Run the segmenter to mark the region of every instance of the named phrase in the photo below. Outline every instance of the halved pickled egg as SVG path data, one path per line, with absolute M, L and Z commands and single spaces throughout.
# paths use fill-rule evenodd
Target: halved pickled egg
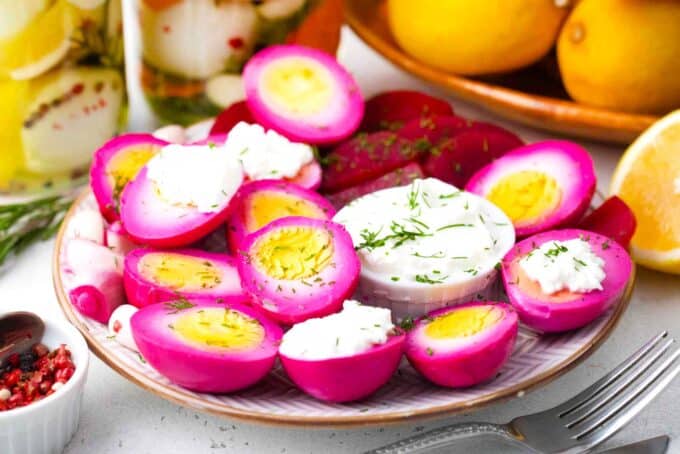
M 229 216 L 233 197 L 243 182 L 243 169 L 237 157 L 227 152 L 223 147 L 171 144 L 166 146 L 142 168 L 136 178 L 125 187 L 120 202 L 121 221 L 128 234 L 135 242 L 156 247 L 177 247 L 189 245 L 216 229 Z
M 296 185 L 278 180 L 261 180 L 245 184 L 236 195 L 234 210 L 227 222 L 227 232 L 230 246 L 232 251 L 241 250 L 244 237 L 262 228 L 277 219 L 292 216 L 298 216 L 310 218 L 330 220 L 335 215 L 335 210 L 327 200 L 315 192 L 303 188 Z
M 288 324 L 298 323 L 312 317 L 324 316 L 338 311 L 344 300 L 351 296 L 357 285 L 360 265 L 350 236 L 341 225 L 325 220 L 296 217 L 285 217 L 277 220 L 248 236 L 239 252 L 238 266 L 243 286 L 253 297 L 253 303 L 259 306 L 275 320 Z
M 325 144 L 337 142 L 348 137 L 358 128 L 364 112 L 364 105 L 361 93 L 352 76 L 330 55 L 318 50 L 297 45 L 275 45 L 262 50 L 253 56 L 245 66 L 243 76 L 248 106 L 258 123 L 274 130 L 293 140 L 314 144 Z
M 333 402 L 343 402 L 361 399 L 370 395 L 386 383 L 398 368 L 403 352 L 404 334 L 394 329 L 389 309 L 367 306 L 355 301 L 345 301 L 343 311 L 320 318 L 314 318 L 295 325 L 285 333 L 279 349 L 281 362 L 288 375 L 300 389 L 318 399 Z
M 513 222 L 518 237 L 525 237 L 532 234 L 570 224 L 579 220 L 588 207 L 595 189 L 596 177 L 592 159 L 585 149 L 574 143 L 566 141 L 544 141 L 518 148 L 487 165 L 476 173 L 466 185 L 466 190 L 485 197 L 502 209 Z
M 160 373 L 176 384 L 198 392 L 221 393 L 232 392 L 251 386 L 263 378 L 273 368 L 282 334 L 282 329 L 253 308 L 244 305 L 182 298 L 151 305 L 141 309 L 132 316 L 131 323 L 133 338 L 142 356 Z
M 126 185 L 138 174 L 141 168 L 168 143 L 148 134 L 125 134 L 112 139 L 96 151 L 93 160 L 90 173 L 91 181 L 91 187 L 103 216 L 110 222 L 118 220 L 118 211 L 119 199 Z
M 592 321 L 620 301 L 632 276 L 633 266 L 629 255 L 616 241 L 596 233 L 577 229 L 566 229 L 544 232 L 530 237 L 520 242 L 507 254 L 502 263 L 502 276 L 508 298 L 517 311 L 523 323 L 536 330 L 544 332 L 560 332 L 578 328 Z
M 171 250 L 166 251 L 142 248 L 133 250 L 125 257 L 124 274 L 124 281 L 126 293 L 129 302 L 139 308 L 181 296 L 189 298 L 207 297 L 228 302 L 246 302 L 250 300 L 242 289 L 235 261 L 232 257 L 222 254 L 189 249 Z
M 512 307 L 504 303 L 472 302 L 444 308 L 432 312 L 416 321 L 414 327 L 407 333 L 405 353 L 412 366 L 428 380 L 438 385 L 455 388 L 472 386 L 494 378 L 512 353 L 518 330 L 518 317 Z

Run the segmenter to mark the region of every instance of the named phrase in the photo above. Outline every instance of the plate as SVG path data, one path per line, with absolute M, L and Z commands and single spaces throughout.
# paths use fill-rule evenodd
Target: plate
M 72 307 L 68 298 L 62 266 L 63 248 L 74 230 L 74 214 L 83 210 L 98 211 L 94 196 L 88 189 L 76 201 L 66 217 L 57 237 L 53 259 L 53 281 L 59 304 L 66 316 L 84 336 L 93 352 L 119 374 L 154 394 L 186 407 L 223 416 L 265 423 L 303 426 L 307 425 L 340 427 L 390 423 L 470 411 L 482 405 L 519 395 L 528 390 L 551 381 L 582 361 L 598 347 L 610 334 L 628 305 L 634 281 L 633 276 L 621 301 L 597 320 L 582 329 L 561 335 L 540 336 L 522 327 L 513 354 L 496 379 L 483 385 L 463 390 L 454 390 L 437 387 L 420 378 L 405 360 L 389 383 L 368 399 L 350 404 L 331 404 L 318 401 L 300 392 L 291 382 L 279 366 L 261 382 L 248 390 L 228 395 L 216 395 L 195 393 L 174 385 L 158 373 L 135 352 L 127 349 L 110 338 L 106 326 L 81 316 Z
M 574 102 L 569 99 L 556 73 L 556 64 L 553 57 L 549 57 L 527 69 L 502 76 L 478 78 L 456 76 L 435 68 L 431 68 L 402 51 L 392 38 L 386 19 L 385 0 L 345 0 L 345 19 L 356 34 L 377 52 L 402 69 L 424 80 L 440 87 L 466 101 L 483 107 L 503 117 L 541 129 L 606 142 L 628 144 L 659 118 L 655 116 L 627 113 L 591 107 Z

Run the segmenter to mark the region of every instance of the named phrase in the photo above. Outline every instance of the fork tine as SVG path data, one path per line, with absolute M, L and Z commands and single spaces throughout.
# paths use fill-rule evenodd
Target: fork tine
M 650 351 L 649 354 L 642 358 L 608 387 L 596 395 L 578 405 L 561 416 L 564 417 L 568 416 L 569 421 L 566 425 L 567 428 L 572 428 L 576 426 L 605 405 L 629 386 L 639 377 L 652 368 L 657 360 L 664 355 L 673 343 L 673 339 L 668 339 L 657 348 Z
M 668 335 L 667 331 L 663 331 L 649 341 L 638 350 L 609 373 L 574 397 L 554 408 L 554 411 L 558 412 L 558 416 L 562 417 L 573 411 L 601 392 L 617 380 L 620 376 L 626 372 L 658 345 L 658 343 Z
M 591 435 L 594 439 L 609 436 L 628 422 L 668 385 L 680 372 L 680 362 L 675 361 L 680 357 L 680 348 L 671 354 L 664 362 L 647 375 L 630 390 L 613 399 L 610 406 L 596 418 L 590 420 L 588 425 L 575 438 L 580 440 Z

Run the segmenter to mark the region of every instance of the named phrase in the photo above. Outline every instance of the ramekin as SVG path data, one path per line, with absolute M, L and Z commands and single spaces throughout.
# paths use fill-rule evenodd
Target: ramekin
M 27 406 L 0 412 L 0 452 L 4 454 L 51 454 L 61 453 L 78 428 L 82 397 L 86 380 L 89 361 L 89 351 L 83 336 L 65 320 L 44 320 L 45 330 L 42 342 L 52 350 L 65 343 L 70 350 L 76 368 L 74 374 L 58 391 L 40 401 L 31 404 Z

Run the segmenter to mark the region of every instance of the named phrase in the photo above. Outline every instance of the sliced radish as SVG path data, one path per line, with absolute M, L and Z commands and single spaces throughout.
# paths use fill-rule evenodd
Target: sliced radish
M 350 202 L 362 196 L 379 190 L 393 187 L 406 185 L 417 179 L 425 177 L 420 166 L 416 163 L 409 163 L 403 167 L 399 168 L 376 179 L 362 183 L 327 196 L 332 205 L 339 209 L 346 205 Z
M 599 234 L 583 230 L 573 229 L 547 231 L 533 236 L 520 242 L 503 258 L 502 269 L 503 280 L 509 300 L 518 312 L 522 322 L 536 330 L 544 332 L 560 332 L 575 329 L 585 325 L 601 315 L 608 309 L 619 302 L 632 275 L 632 262 L 626 251 L 616 242 Z M 565 242 L 571 240 L 581 240 L 587 243 L 591 252 L 603 261 L 603 279 L 599 284 L 601 288 L 587 291 L 573 291 L 566 287 L 552 293 L 546 293 L 539 282 L 529 277 L 520 264 L 521 260 L 533 253 L 542 254 L 536 249 L 546 244 L 552 249 L 544 255 L 552 257 L 546 263 L 544 272 L 556 276 L 565 273 L 556 268 L 560 254 L 569 254 L 569 249 L 556 242 Z M 577 274 L 592 265 L 576 257 L 570 261 L 568 270 Z
M 142 167 L 168 143 L 149 134 L 125 134 L 112 139 L 96 151 L 93 160 L 90 173 L 91 187 L 102 214 L 110 223 L 118 219 L 119 198 L 128 183 L 136 177 Z
M 186 249 L 163 251 L 143 248 L 132 251 L 125 257 L 124 276 L 125 289 L 130 304 L 141 307 L 173 299 L 179 296 L 190 298 L 211 298 L 229 302 L 244 303 L 250 301 L 242 289 L 234 258 L 223 254 L 211 253 L 199 250 Z
M 518 316 L 511 306 L 503 303 L 472 302 L 466 304 L 443 308 L 430 313 L 416 321 L 414 327 L 407 334 L 405 352 L 408 359 L 415 369 L 430 381 L 438 385 L 455 388 L 468 387 L 493 379 L 511 355 L 518 331 Z
M 286 324 L 294 324 L 309 318 L 327 315 L 338 311 L 346 299 L 351 296 L 358 282 L 360 264 L 353 247 L 351 238 L 342 226 L 329 221 L 299 217 L 287 217 L 276 220 L 247 237 L 239 256 L 239 270 L 244 288 L 253 296 L 254 302 L 274 319 Z
M 121 199 L 121 219 L 126 231 L 135 242 L 158 247 L 177 247 L 191 244 L 217 228 L 230 215 L 231 200 L 243 181 L 243 172 L 238 158 L 219 148 L 173 145 L 169 145 L 150 161 L 124 190 Z M 152 165 L 156 181 L 149 174 Z M 188 184 L 187 178 L 193 178 Z
M 624 248 L 628 248 L 630 241 L 636 230 L 636 219 L 634 214 L 625 202 L 615 195 L 606 200 L 597 208 L 583 219 L 579 224 L 579 228 L 595 232 L 608 237 L 616 241 Z
M 518 237 L 525 237 L 534 233 L 572 224 L 581 218 L 588 207 L 595 189 L 596 179 L 593 161 L 587 151 L 575 143 L 564 141 L 544 141 L 515 149 L 481 169 L 471 178 L 466 186 L 466 190 L 485 197 L 505 211 L 513 222 Z
M 329 220 L 334 216 L 335 210 L 329 202 L 318 194 L 293 184 L 277 180 L 261 180 L 245 184 L 239 191 L 234 201 L 234 209 L 227 223 L 227 231 L 231 250 L 235 252 L 243 249 L 243 242 L 246 236 L 264 227 L 276 219 L 292 216 L 300 216 L 309 218 Z
M 107 323 L 113 311 L 125 301 L 122 275 L 123 257 L 104 246 L 85 239 L 75 238 L 68 242 L 65 249 L 64 262 L 65 282 L 70 300 L 75 309 L 83 315 L 101 323 Z
M 315 49 L 294 45 L 277 45 L 268 47 L 254 55 L 245 66 L 243 73 L 247 103 L 253 115 L 260 124 L 277 131 L 292 140 L 313 144 L 326 144 L 338 142 L 350 136 L 358 127 L 363 115 L 364 107 L 362 96 L 358 86 L 350 74 L 330 55 Z
M 220 134 L 227 134 L 234 126 L 240 122 L 252 123 L 256 123 L 247 105 L 246 101 L 240 101 L 230 105 L 217 116 L 209 134 L 210 136 Z
M 125 255 L 132 250 L 138 248 L 138 244 L 131 240 L 120 221 L 115 221 L 108 225 L 105 230 L 105 235 L 104 244 L 113 251 L 120 254 Z
M 426 155 L 423 164 L 423 170 L 428 176 L 437 178 L 458 187 L 464 187 L 475 172 L 507 152 L 524 144 L 519 138 L 510 132 L 489 130 L 474 123 L 470 128 L 460 132 L 451 139 L 440 144 Z
M 131 318 L 132 334 L 141 354 L 156 370 L 174 383 L 191 390 L 212 393 L 226 393 L 246 388 L 261 380 L 274 366 L 279 342 L 282 336 L 282 330 L 255 309 L 245 305 L 182 298 L 145 307 L 136 312 Z
M 401 129 L 409 120 L 431 117 L 437 115 L 453 115 L 453 109 L 447 101 L 433 97 L 424 93 L 410 90 L 396 90 L 379 93 L 367 100 L 365 104 L 365 113 L 360 127 L 360 131 L 372 132 L 382 130 L 389 130 L 393 131 Z
M 285 334 L 279 348 L 281 362 L 288 375 L 297 386 L 305 392 L 320 400 L 334 402 L 346 402 L 365 398 L 385 384 L 398 368 L 402 353 L 405 336 L 395 331 L 389 309 L 364 306 L 355 301 L 346 301 L 341 312 L 321 318 L 310 319 L 294 326 Z
M 369 134 L 362 133 L 334 148 L 324 159 L 327 163 L 323 176 L 321 187 L 323 191 L 334 193 L 377 178 L 417 160 L 420 156 L 420 150 L 410 141 L 402 138 L 392 132 L 383 131 Z

